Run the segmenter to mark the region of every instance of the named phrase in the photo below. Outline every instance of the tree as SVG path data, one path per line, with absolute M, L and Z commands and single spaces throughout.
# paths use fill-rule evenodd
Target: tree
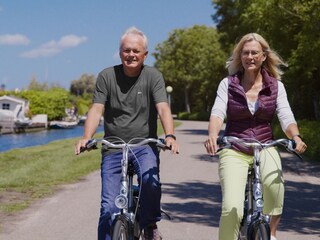
M 95 85 L 95 76 L 93 75 L 84 74 L 77 80 L 73 80 L 71 84 L 70 89 L 71 94 L 73 94 L 77 96 L 81 95 L 81 96 L 86 93 L 91 94 L 93 93 Z
M 66 116 L 65 109 L 71 106 L 69 99 L 69 93 L 65 90 L 61 88 L 54 88 L 47 91 L 32 90 L 24 91 L 20 92 L 20 97 L 24 98 L 29 100 L 30 104 L 30 110 L 31 114 L 48 114 L 48 121 L 55 120 L 59 120 Z
M 216 13 L 212 15 L 212 18 L 220 35 L 221 43 L 224 50 L 229 53 L 232 49 L 233 45 L 234 45 L 236 40 L 245 32 L 249 32 L 247 29 L 249 26 L 242 24 L 240 20 L 241 13 L 243 13 L 249 4 L 250 0 L 213 0 L 212 2 Z
M 43 83 L 39 83 L 37 80 L 36 76 L 34 75 L 33 75 L 28 86 L 28 90 L 45 91 L 47 91 L 49 89 L 48 84 L 47 82 Z
M 92 96 L 95 86 L 95 76 L 93 75 L 84 74 L 77 80 L 73 80 L 70 87 L 70 91 L 71 95 L 70 96 L 70 100 L 75 107 L 77 108 L 79 116 L 80 115 L 85 115 L 89 109 L 90 106 L 92 102 Z
M 174 98 L 176 103 L 181 103 L 181 96 L 184 96 L 184 110 L 190 113 L 192 108 L 196 111 L 204 111 L 208 110 L 208 106 L 212 104 L 217 86 L 225 72 L 224 67 L 225 55 L 221 48 L 219 41 L 219 36 L 215 28 L 196 25 L 188 29 L 177 29 L 170 33 L 167 40 L 156 46 L 156 50 L 153 54 L 156 60 L 155 66 L 163 73 L 166 80 L 174 88 Z
M 77 96 L 72 94 L 70 94 L 69 99 L 73 106 L 75 106 L 77 110 L 77 114 L 80 115 L 86 115 L 89 109 L 91 104 L 92 104 L 92 94 L 90 94 L 86 93 L 81 96 Z

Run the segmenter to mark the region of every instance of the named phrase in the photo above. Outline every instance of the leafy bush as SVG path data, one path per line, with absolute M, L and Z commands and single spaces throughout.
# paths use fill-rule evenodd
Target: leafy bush
M 307 151 L 303 154 L 312 160 L 319 161 L 320 163 L 320 146 L 319 148 L 320 136 L 319 134 L 320 130 L 320 121 L 315 121 L 301 120 L 297 122 L 300 130 L 300 135 L 301 135 L 308 146 Z M 281 129 L 280 124 L 276 121 L 273 125 L 273 133 L 275 137 L 276 138 L 280 138 L 285 137 L 285 135 Z
M 210 117 L 210 113 L 208 112 L 199 112 L 191 113 L 185 112 L 181 112 L 179 113 L 178 114 L 178 119 L 183 120 L 191 120 L 204 121 L 208 121 Z
M 178 113 L 177 117 L 179 118 L 177 119 L 184 120 L 189 120 L 190 113 L 186 112 L 180 112 L 181 113 Z
M 47 91 L 41 91 L 33 90 L 25 91 L 21 92 L 21 97 L 30 100 L 30 110 L 32 114 L 47 114 L 49 121 L 57 119 L 62 119 L 65 115 L 65 109 L 71 106 L 69 99 L 69 94 L 66 90 L 59 88 L 54 88 Z
M 210 117 L 210 113 L 206 112 L 198 112 L 194 113 L 190 114 L 190 115 L 189 119 L 192 120 L 204 121 L 208 121 Z

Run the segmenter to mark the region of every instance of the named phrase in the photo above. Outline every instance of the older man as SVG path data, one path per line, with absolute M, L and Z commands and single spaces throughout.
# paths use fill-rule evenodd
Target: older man
M 79 154 L 82 147 L 93 137 L 102 115 L 104 116 L 104 124 L 105 136 L 116 136 L 126 141 L 136 137 L 157 138 L 157 119 L 159 115 L 166 137 L 166 145 L 171 147 L 172 154 L 178 152 L 178 145 L 175 139 L 172 115 L 167 100 L 163 76 L 159 71 L 152 67 L 143 64 L 148 54 L 148 40 L 144 33 L 132 26 L 121 36 L 119 52 L 122 64 L 107 68 L 101 71 L 97 79 L 93 100 L 93 104 L 88 113 L 83 138 L 76 144 L 75 153 Z M 159 152 L 153 147 L 148 145 L 134 150 L 139 162 L 142 179 L 138 179 L 142 189 L 140 202 L 141 208 L 141 216 L 140 225 L 144 232 L 145 239 L 161 239 L 156 223 L 161 219 L 160 203 L 161 193 L 161 185 L 159 179 Z M 101 177 L 102 179 L 101 208 L 98 231 L 98 240 L 110 239 L 111 219 L 112 214 L 119 211 L 113 202 L 119 190 L 121 166 L 121 152 L 102 151 Z M 153 173 L 152 179 L 148 176 Z

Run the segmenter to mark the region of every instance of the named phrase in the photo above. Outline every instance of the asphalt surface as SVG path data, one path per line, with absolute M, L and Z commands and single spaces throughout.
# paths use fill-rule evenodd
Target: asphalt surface
M 165 152 L 161 154 L 161 178 L 163 191 L 162 198 L 162 207 L 172 216 L 172 220 L 163 219 L 158 225 L 164 240 L 218 240 L 218 228 L 221 203 L 221 195 L 218 174 L 218 158 L 207 156 L 203 144 L 207 134 L 208 122 L 185 121 L 175 130 L 180 146 L 180 155 L 175 155 Z M 52 197 L 39 201 L 17 216 L 9 217 L 0 234 L 0 240 L 92 240 L 96 239 L 97 222 L 99 214 L 100 179 L 99 170 L 89 175 L 78 183 L 65 186 Z M 289 154 L 283 154 L 283 161 L 284 177 L 286 181 L 285 207 L 278 234 L 278 240 L 311 240 L 320 239 L 320 165 L 318 164 L 304 162 Z

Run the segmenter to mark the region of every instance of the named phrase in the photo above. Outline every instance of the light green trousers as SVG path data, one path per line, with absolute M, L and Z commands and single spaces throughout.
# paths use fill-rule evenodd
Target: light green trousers
M 219 174 L 222 193 L 222 208 L 219 229 L 219 240 L 236 240 L 238 235 L 240 224 L 243 216 L 244 196 L 248 170 L 253 163 L 253 156 L 247 155 L 235 150 L 229 149 L 224 149 L 219 154 Z M 282 175 L 282 169 L 280 156 L 276 148 L 269 148 L 263 150 L 260 155 L 261 162 L 260 169 L 263 184 L 264 204 L 263 213 L 270 215 L 281 215 L 283 206 L 284 194 L 284 183 Z

